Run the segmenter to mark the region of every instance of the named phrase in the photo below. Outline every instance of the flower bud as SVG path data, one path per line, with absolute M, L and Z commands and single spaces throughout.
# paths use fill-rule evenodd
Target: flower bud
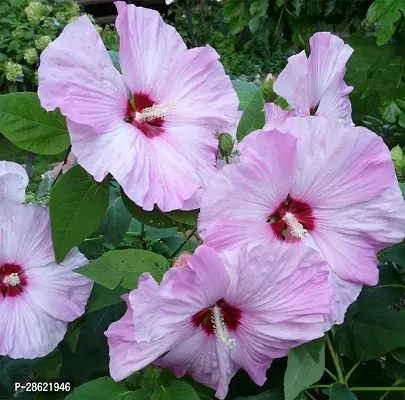
M 50 36 L 45 35 L 35 39 L 35 47 L 39 50 L 44 50 L 52 41 L 52 40 Z
M 219 151 L 221 156 L 224 157 L 229 157 L 232 155 L 233 151 L 234 144 L 234 140 L 230 134 L 228 133 L 224 133 L 219 136 Z
M 266 102 L 272 102 L 276 100 L 277 96 L 274 92 L 273 89 L 273 85 L 276 79 L 276 77 L 270 73 L 271 74 L 268 74 L 264 81 L 262 85 L 262 90 L 264 98 Z

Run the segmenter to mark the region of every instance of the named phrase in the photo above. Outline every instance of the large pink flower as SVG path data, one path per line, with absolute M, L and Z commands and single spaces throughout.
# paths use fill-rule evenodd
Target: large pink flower
M 0 355 L 7 355 L 13 358 L 23 358 L 30 359 L 44 356 L 52 351 L 63 338 L 66 332 L 68 323 L 83 314 L 92 286 L 92 281 L 72 271 L 72 270 L 87 263 L 87 259 L 76 249 L 72 250 L 60 266 L 55 261 L 52 244 L 48 209 L 4 200 L 0 202 Z
M 29 179 L 26 172 L 22 166 L 13 162 L 4 161 L 0 161 L 0 201 L 6 199 L 14 201 L 19 203 L 23 203 L 25 199 L 25 191 L 29 183 Z
M 172 268 L 166 273 L 159 286 L 149 273 L 141 275 L 138 289 L 132 291 L 126 299 L 128 307 L 125 317 L 111 325 L 106 333 L 110 348 L 110 373 L 115 380 L 121 380 L 152 362 L 156 365 L 171 368 L 178 378 L 188 373 L 196 380 L 217 390 L 216 397 L 223 399 L 227 395 L 229 381 L 240 367 L 245 369 L 256 384 L 263 385 L 266 380 L 266 372 L 274 358 L 285 356 L 290 348 L 323 335 L 324 315 L 329 313 L 332 290 L 328 282 L 326 265 L 314 250 L 286 247 L 282 245 L 273 247 L 271 252 L 264 248 L 257 248 L 242 254 L 237 264 L 228 269 L 215 251 L 205 246 L 200 246 L 194 256 L 187 256 L 188 266 Z
M 164 23 L 156 11 L 128 5 L 124 2 L 117 2 L 118 15 L 116 24 L 120 39 L 120 61 L 123 77 L 114 67 L 100 37 L 87 17 L 83 16 L 67 26 L 59 37 L 42 53 L 39 71 L 39 96 L 44 109 L 53 110 L 58 106 L 68 118 L 68 126 L 72 141 L 72 150 L 81 165 L 100 182 L 109 172 L 114 176 L 131 199 L 146 210 L 151 210 L 155 203 L 164 211 L 178 209 L 203 185 L 204 177 L 215 171 L 216 157 L 218 143 L 216 135 L 227 130 L 237 116 L 238 100 L 231 83 L 219 61 L 219 55 L 209 46 L 187 50 L 183 41 L 174 28 Z M 136 111 L 131 104 L 128 93 L 133 100 Z
M 208 186 L 202 201 L 199 226 L 206 244 L 221 251 L 236 251 L 244 245 L 251 247 L 260 244 L 270 246 L 282 241 L 302 242 L 319 250 L 329 265 L 331 271 L 330 280 L 335 288 L 331 322 L 342 322 L 347 307 L 359 294 L 362 284 L 375 285 L 378 280 L 376 252 L 380 249 L 401 241 L 405 235 L 405 204 L 399 188 L 389 151 L 380 137 L 364 128 L 344 126 L 321 117 L 292 117 L 285 122 L 283 130 L 288 133 L 256 131 L 244 139 L 239 146 L 242 156 L 239 164 L 225 167 Z
M 346 124 L 352 124 L 351 117 L 351 106 L 348 94 L 354 89 L 345 84 L 344 79 L 346 68 L 346 63 L 354 50 L 338 37 L 327 32 L 319 32 L 310 38 L 311 53 L 308 59 L 304 51 L 289 58 L 287 66 L 279 75 L 273 86 L 274 92 L 285 99 L 294 110 L 287 112 L 274 104 L 266 106 L 266 129 L 270 130 L 276 128 L 289 116 L 307 116 L 311 115 L 323 116 L 336 121 L 340 121 Z

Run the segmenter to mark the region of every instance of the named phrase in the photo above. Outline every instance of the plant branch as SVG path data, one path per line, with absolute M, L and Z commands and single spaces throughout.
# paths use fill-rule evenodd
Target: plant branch
M 397 387 L 391 386 L 393 387 L 353 387 L 349 388 L 351 392 L 352 391 L 385 391 L 389 392 L 394 391 L 404 391 L 405 393 L 405 387 Z
M 330 339 L 329 334 L 326 334 L 326 342 L 329 350 L 336 369 L 338 378 L 338 381 L 343 384 L 345 383 L 342 371 L 340 365 L 338 355 L 336 351 L 334 349 L 332 343 Z
M 357 363 L 351 368 L 347 374 L 344 379 L 346 384 L 348 383 L 348 381 L 352 374 L 355 370 L 360 364 L 360 362 Z
M 325 372 L 337 382 L 339 381 L 339 380 L 336 375 L 332 373 L 329 369 L 325 368 Z
M 316 400 L 316 398 L 310 394 L 307 390 L 304 390 L 305 395 L 311 400 Z
M 183 247 L 187 242 L 186 239 L 174 252 L 171 257 L 173 258 L 174 257 L 180 252 Z M 187 239 L 188 241 L 194 235 L 197 229 L 197 227 L 195 227 L 191 233 L 187 236 L 185 236 Z

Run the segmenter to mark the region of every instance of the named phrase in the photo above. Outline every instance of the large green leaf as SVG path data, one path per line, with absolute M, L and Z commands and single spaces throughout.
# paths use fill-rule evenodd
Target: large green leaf
M 129 199 L 123 191 L 121 190 L 122 199 L 127 209 L 135 219 L 147 225 L 152 226 L 158 228 L 168 228 L 172 227 L 177 226 L 176 222 L 171 218 L 167 216 L 156 207 L 151 211 L 146 211 L 144 210 Z
M 405 0 L 375 0 L 368 10 L 366 18 L 368 22 L 377 24 L 377 45 L 383 45 L 389 41 L 395 32 L 396 24 L 401 18 L 405 9 Z
M 405 268 L 405 242 L 403 242 L 398 244 L 391 247 L 385 249 L 381 251 L 378 255 L 379 260 L 387 262 L 392 262 L 403 268 Z
M 120 189 L 118 185 L 110 185 L 109 196 L 109 203 L 107 211 L 101 226 L 97 232 L 99 235 L 103 235 L 106 242 L 117 248 L 125 236 L 131 220 L 131 216 L 123 202 Z
M 106 288 L 105 286 L 95 283 L 92 290 L 91 295 L 88 301 L 86 308 L 86 314 L 96 311 L 105 307 L 119 303 L 124 300 L 120 296 L 129 291 L 119 286 L 113 289 Z
M 108 205 L 108 192 L 104 185 L 96 182 L 86 171 L 79 166 L 75 166 L 66 173 L 57 183 L 55 187 L 51 190 L 50 201 L 50 209 L 52 236 L 56 260 L 61 263 L 71 249 L 79 244 L 96 230 L 102 221 Z
M 99 258 L 93 261 L 89 264 L 75 270 L 109 289 L 114 289 L 119 285 L 127 289 L 133 289 L 137 287 L 139 276 L 144 272 L 150 272 L 156 279 L 160 279 L 166 270 L 168 265 L 167 261 L 163 256 L 144 250 L 126 249 L 128 250 L 116 250 L 105 253 Z
M 24 92 L 26 93 L 14 93 L 0 96 L 0 132 L 7 138 L 17 146 L 25 150 L 40 154 L 57 154 L 69 148 L 70 140 L 66 124 L 66 120 L 59 111 L 49 112 L 42 108 L 36 93 Z
M 158 387 L 151 396 L 151 400 L 199 400 L 199 396 L 192 386 L 183 381 L 177 380 L 176 381 L 172 381 Z
M 237 131 L 237 139 L 239 142 L 246 136 L 253 131 L 258 129 L 262 129 L 264 125 L 265 121 L 264 110 L 264 99 L 261 90 L 257 91 L 252 99 L 244 111 L 239 124 Z
M 382 112 L 382 118 L 388 122 L 393 123 L 398 123 L 401 127 L 405 128 L 405 100 L 401 99 L 390 99 L 384 101 Z
M 143 390 L 129 391 L 122 382 L 115 382 L 109 377 L 102 377 L 86 383 L 78 387 L 66 397 L 66 400 L 139 400 L 149 400 L 150 398 L 149 394 Z
M 344 384 L 338 383 L 336 383 L 332 385 L 330 395 L 330 400 L 356 400 L 357 398 Z
M 254 84 L 252 83 L 240 80 L 233 80 L 232 83 L 235 90 L 238 96 L 239 100 L 239 108 L 240 110 L 244 110 L 249 104 L 252 100 L 255 94 L 260 88 Z
M 345 355 L 356 361 L 365 361 L 374 359 L 383 355 L 399 347 L 405 347 L 405 311 L 395 311 L 380 302 L 364 301 L 354 303 L 346 314 L 345 322 L 337 328 L 336 338 L 339 350 Z
M 284 382 L 285 400 L 292 400 L 296 398 L 304 388 L 318 381 L 323 376 L 325 365 L 325 338 L 323 337 L 304 344 L 291 350 L 288 354 L 288 363 L 284 378 Z
M 196 226 L 199 213 L 199 209 L 195 210 L 185 211 L 177 210 L 165 213 L 165 215 L 172 219 L 173 220 L 182 223 L 193 226 Z
M 246 397 L 239 397 L 234 400 L 284 400 L 284 395 L 282 391 L 283 390 L 275 389 L 271 389 L 263 392 L 257 395 L 248 396 Z
M 374 301 L 391 306 L 399 302 L 404 293 L 405 287 L 401 276 L 392 263 L 379 265 L 379 281 L 377 285 L 373 286 L 364 286 L 359 298 L 362 301 Z

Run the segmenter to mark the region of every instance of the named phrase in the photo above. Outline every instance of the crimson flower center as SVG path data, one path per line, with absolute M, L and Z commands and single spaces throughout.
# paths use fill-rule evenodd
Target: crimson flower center
M 173 104 L 160 104 L 153 100 L 152 97 L 144 93 L 134 93 L 133 98 L 135 109 L 134 108 L 128 99 L 128 102 L 126 114 L 124 120 L 140 129 L 146 136 L 151 137 L 157 136 L 163 133 L 165 119 L 176 106 Z
M 192 317 L 192 324 L 196 327 L 202 327 L 208 335 L 215 334 L 218 340 L 226 344 L 231 350 L 236 344 L 235 339 L 231 337 L 231 333 L 237 330 L 238 326 L 240 325 L 241 311 L 237 308 L 232 306 L 225 302 L 226 301 L 222 299 L 212 306 L 201 311 Z
M 27 284 L 27 279 L 25 274 L 23 270 L 19 265 L 10 263 L 5 263 L 0 268 L 0 293 L 5 297 L 14 297 L 19 295 L 23 292 L 24 288 Z
M 302 239 L 311 231 L 315 228 L 315 220 L 312 209 L 308 203 L 304 202 L 288 197 L 287 200 L 282 202 L 278 207 L 270 216 L 268 220 L 274 233 L 278 239 L 283 240 L 289 236 L 285 233 L 287 228 L 291 239 Z

